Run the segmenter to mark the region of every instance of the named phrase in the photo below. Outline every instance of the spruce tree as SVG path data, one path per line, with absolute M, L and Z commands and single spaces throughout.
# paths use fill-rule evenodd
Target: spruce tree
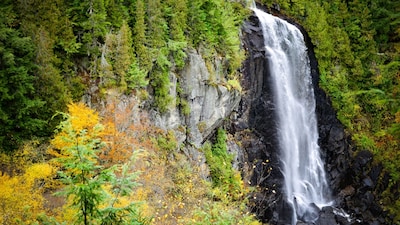
M 68 17 L 62 13 L 65 8 L 65 4 L 60 0 L 31 0 L 29 1 L 16 1 L 13 3 L 19 16 L 18 18 L 21 25 L 21 29 L 24 34 L 32 38 L 35 47 L 35 59 L 34 61 L 37 66 L 36 79 L 34 83 L 34 87 L 36 91 L 36 95 L 41 97 L 46 104 L 41 109 L 40 113 L 43 119 L 48 120 L 50 124 L 45 135 L 50 135 L 60 120 L 54 119 L 49 119 L 58 111 L 62 111 L 66 109 L 66 105 L 70 100 L 70 95 L 66 84 L 62 75 L 62 68 L 60 64 L 67 65 L 68 61 L 64 52 L 70 51 L 74 51 L 75 38 L 72 33 L 72 27 L 67 27 L 68 21 Z M 58 50 L 58 57 L 56 50 Z
M 124 2 L 126 1 L 122 0 L 109 0 L 105 2 L 105 3 L 107 14 L 107 20 L 111 26 L 118 28 L 119 28 L 123 25 L 123 21 L 125 21 L 130 18 L 129 17 L 128 9 L 125 5 Z
M 40 111 L 44 104 L 35 93 L 34 84 L 36 67 L 34 63 L 34 57 L 35 49 L 31 39 L 23 36 L 20 32 L 12 27 L 13 21 L 13 14 L 11 6 L 4 6 L 0 5 L 0 14 L 9 16 L 0 17 L 0 111 L 0 148 L 4 150 L 9 151 L 16 149 L 23 140 L 30 138 L 36 134 L 41 134 L 45 127 L 46 121 L 41 118 Z
M 126 81 L 127 73 L 133 61 L 132 40 L 132 34 L 129 26 L 126 21 L 123 21 L 120 29 L 116 37 L 115 62 L 114 60 L 114 70 L 118 77 L 118 83 L 124 92 L 127 90 L 127 83 Z
M 154 65 L 150 74 L 149 73 L 150 83 L 154 87 L 155 106 L 162 112 L 167 111 L 169 106 L 172 101 L 172 98 L 169 94 L 170 83 L 169 76 L 169 71 L 172 64 L 169 59 L 170 51 L 167 44 L 168 42 L 168 25 L 164 17 L 162 10 L 162 5 L 160 0 L 147 0 L 147 5 L 146 11 L 148 16 L 147 21 L 148 27 L 147 34 L 149 38 L 148 40 L 148 44 L 150 47 L 150 52 L 151 60 L 155 60 L 155 65 Z
M 135 9 L 136 7 L 135 14 L 135 23 L 133 28 L 134 46 L 135 52 L 139 66 L 146 72 L 150 71 L 152 67 L 152 61 L 149 54 L 148 53 L 149 50 L 146 45 L 146 32 L 147 32 L 146 28 L 147 26 L 145 20 L 145 6 L 143 0 L 137 0 L 136 2 Z
M 169 26 L 170 39 L 168 43 L 169 49 L 171 50 L 175 65 L 179 68 L 183 68 L 185 62 L 184 61 L 186 57 L 185 50 L 187 46 L 187 41 L 184 33 L 187 28 L 187 23 L 186 25 L 188 11 L 187 6 L 187 0 L 169 0 L 164 4 L 168 5 L 163 8 L 167 11 L 163 14 L 166 14 Z

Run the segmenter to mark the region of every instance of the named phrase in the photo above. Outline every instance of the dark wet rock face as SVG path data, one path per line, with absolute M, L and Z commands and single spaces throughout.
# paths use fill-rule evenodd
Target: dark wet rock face
M 268 66 L 268 61 L 265 57 L 264 41 L 258 19 L 253 15 L 243 28 L 243 41 L 244 47 L 248 53 L 248 57 L 243 68 L 243 76 L 242 87 L 247 91 L 240 103 L 238 117 L 231 127 L 235 137 L 241 141 L 242 148 L 245 153 L 244 172 L 246 181 L 253 186 L 258 187 L 259 191 L 255 193 L 250 197 L 250 207 L 260 220 L 265 221 L 273 220 L 280 221 L 281 224 L 290 223 L 290 215 L 292 214 L 290 206 L 285 204 L 281 193 L 283 178 L 279 168 L 279 162 L 277 142 L 276 118 L 272 93 L 270 84 L 271 84 Z M 287 215 L 277 213 L 277 209 L 283 212 Z
M 253 186 L 257 187 L 257 191 L 249 197 L 250 201 L 249 206 L 259 219 L 270 224 L 291 224 L 292 209 L 289 204 L 285 202 L 282 191 L 283 181 L 283 176 L 280 169 L 280 163 L 278 149 L 275 108 L 270 83 L 270 77 L 268 69 L 268 62 L 265 57 L 265 52 L 262 33 L 259 23 L 258 18 L 253 15 L 245 23 L 242 30 L 242 39 L 243 47 L 247 52 L 248 58 L 244 63 L 242 84 L 245 94 L 242 98 L 237 111 L 230 127 L 230 132 L 241 145 L 242 155 L 240 165 L 245 181 Z M 319 143 L 329 182 L 335 202 L 332 207 L 326 207 L 322 209 L 317 208 L 304 218 L 298 218 L 298 224 L 317 224 L 324 225 L 339 224 L 343 225 L 354 224 L 387 224 L 384 219 L 386 214 L 380 206 L 375 195 L 377 190 L 382 189 L 387 186 L 382 180 L 382 166 L 373 164 L 372 154 L 368 151 L 360 151 L 353 157 L 354 151 L 351 147 L 351 139 L 344 131 L 343 126 L 338 120 L 329 99 L 324 92 L 318 85 L 319 76 L 318 67 L 311 41 L 304 29 L 296 25 L 303 32 L 309 51 L 310 62 L 316 100 L 316 110 L 318 122 L 319 138 Z

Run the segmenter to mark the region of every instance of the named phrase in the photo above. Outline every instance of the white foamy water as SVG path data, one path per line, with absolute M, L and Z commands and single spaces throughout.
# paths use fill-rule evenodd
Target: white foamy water
M 279 140 L 281 164 L 284 177 L 284 194 L 287 201 L 293 208 L 292 224 L 296 224 L 297 220 L 311 222 L 318 219 L 318 212 L 321 207 L 331 205 L 328 187 L 323 162 L 320 156 L 320 149 L 318 143 L 318 131 L 315 110 L 315 101 L 310 70 L 310 64 L 303 36 L 299 29 L 285 21 L 273 16 L 253 7 L 255 13 L 259 19 L 262 27 L 266 51 L 266 55 L 268 59 L 270 72 L 273 82 L 274 97 L 278 119 Z

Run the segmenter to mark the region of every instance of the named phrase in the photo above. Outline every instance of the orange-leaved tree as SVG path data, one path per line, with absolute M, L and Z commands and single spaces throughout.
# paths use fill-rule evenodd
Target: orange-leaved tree
M 117 163 L 124 163 L 136 149 L 145 149 L 146 151 L 155 148 L 154 144 L 150 137 L 155 135 L 155 129 L 148 121 L 147 114 L 140 110 L 138 101 L 133 98 L 126 99 L 113 97 L 109 97 L 106 102 L 106 107 L 102 116 L 102 125 L 103 123 L 105 128 L 102 139 L 108 144 L 100 154 L 100 157 L 103 163 L 110 165 Z

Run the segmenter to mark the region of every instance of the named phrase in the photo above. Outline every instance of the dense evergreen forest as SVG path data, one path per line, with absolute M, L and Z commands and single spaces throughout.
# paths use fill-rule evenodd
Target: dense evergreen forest
M 134 90 L 140 90 L 150 85 L 154 93 L 154 105 L 161 111 L 165 111 L 171 101 L 168 95 L 169 82 L 168 71 L 182 68 L 186 57 L 185 50 L 189 48 L 204 48 L 204 57 L 213 57 L 216 53 L 230 61 L 225 69 L 234 74 L 242 59 L 239 51 L 238 26 L 244 18 L 244 10 L 242 4 L 219 1 L 160 1 L 156 0 L 144 1 L 95 0 L 89 1 L 66 1 L 3 1 L 1 5 L 2 75 L 1 123 L 3 128 L 0 135 L 0 144 L 4 150 L 11 151 L 20 145 L 22 141 L 34 136 L 46 137 L 51 134 L 59 120 L 52 118 L 55 112 L 65 110 L 67 102 L 79 100 L 92 82 L 96 82 L 100 96 L 107 88 L 118 87 L 120 91 L 129 93 Z
M 232 160 L 226 153 L 225 135 L 222 130 L 218 131 L 216 144 L 205 144 L 204 151 L 214 179 L 211 184 L 196 176 L 196 168 L 190 167 L 181 154 L 175 153 L 172 161 L 167 155 L 177 147 L 173 135 L 146 124 L 132 129 L 130 133 L 118 131 L 118 118 L 125 116 L 127 112 L 118 114 L 111 104 L 110 114 L 101 115 L 78 102 L 89 95 L 92 102 L 99 102 L 111 90 L 128 95 L 134 95 L 162 113 L 175 105 L 187 111 L 185 100 L 174 101 L 169 94 L 169 71 L 180 71 L 186 64 L 188 49 L 197 49 L 209 64 L 217 58 L 224 58 L 222 71 L 226 74 L 232 87 L 238 89 L 239 69 L 246 55 L 240 47 L 240 25 L 251 12 L 247 7 L 247 1 L 209 0 L 1 0 L 0 5 L 0 172 L 0 224 L 69 224 L 73 222 L 80 224 L 259 224 L 254 218 L 246 213 L 245 196 L 249 190 L 242 182 L 238 173 L 228 166 Z M 314 45 L 321 75 L 320 84 L 330 97 L 339 117 L 359 149 L 368 149 L 374 153 L 376 163 L 382 163 L 386 172 L 390 175 L 390 186 L 381 194 L 383 207 L 394 215 L 395 224 L 400 222 L 400 202 L 398 198 L 400 179 L 400 28 L 400 3 L 395 1 L 371 0 L 262 0 L 263 5 L 280 7 L 280 12 L 294 19 L 308 31 Z M 161 200 L 145 188 L 141 188 L 140 183 L 157 186 L 161 182 L 160 190 L 168 190 Z M 132 144 L 148 151 L 133 154 L 125 147 Z M 161 171 L 172 178 L 154 178 Z M 152 161 L 152 169 L 138 161 Z M 147 172 L 141 175 L 132 171 L 133 167 Z M 58 203 L 53 206 L 45 201 Z

